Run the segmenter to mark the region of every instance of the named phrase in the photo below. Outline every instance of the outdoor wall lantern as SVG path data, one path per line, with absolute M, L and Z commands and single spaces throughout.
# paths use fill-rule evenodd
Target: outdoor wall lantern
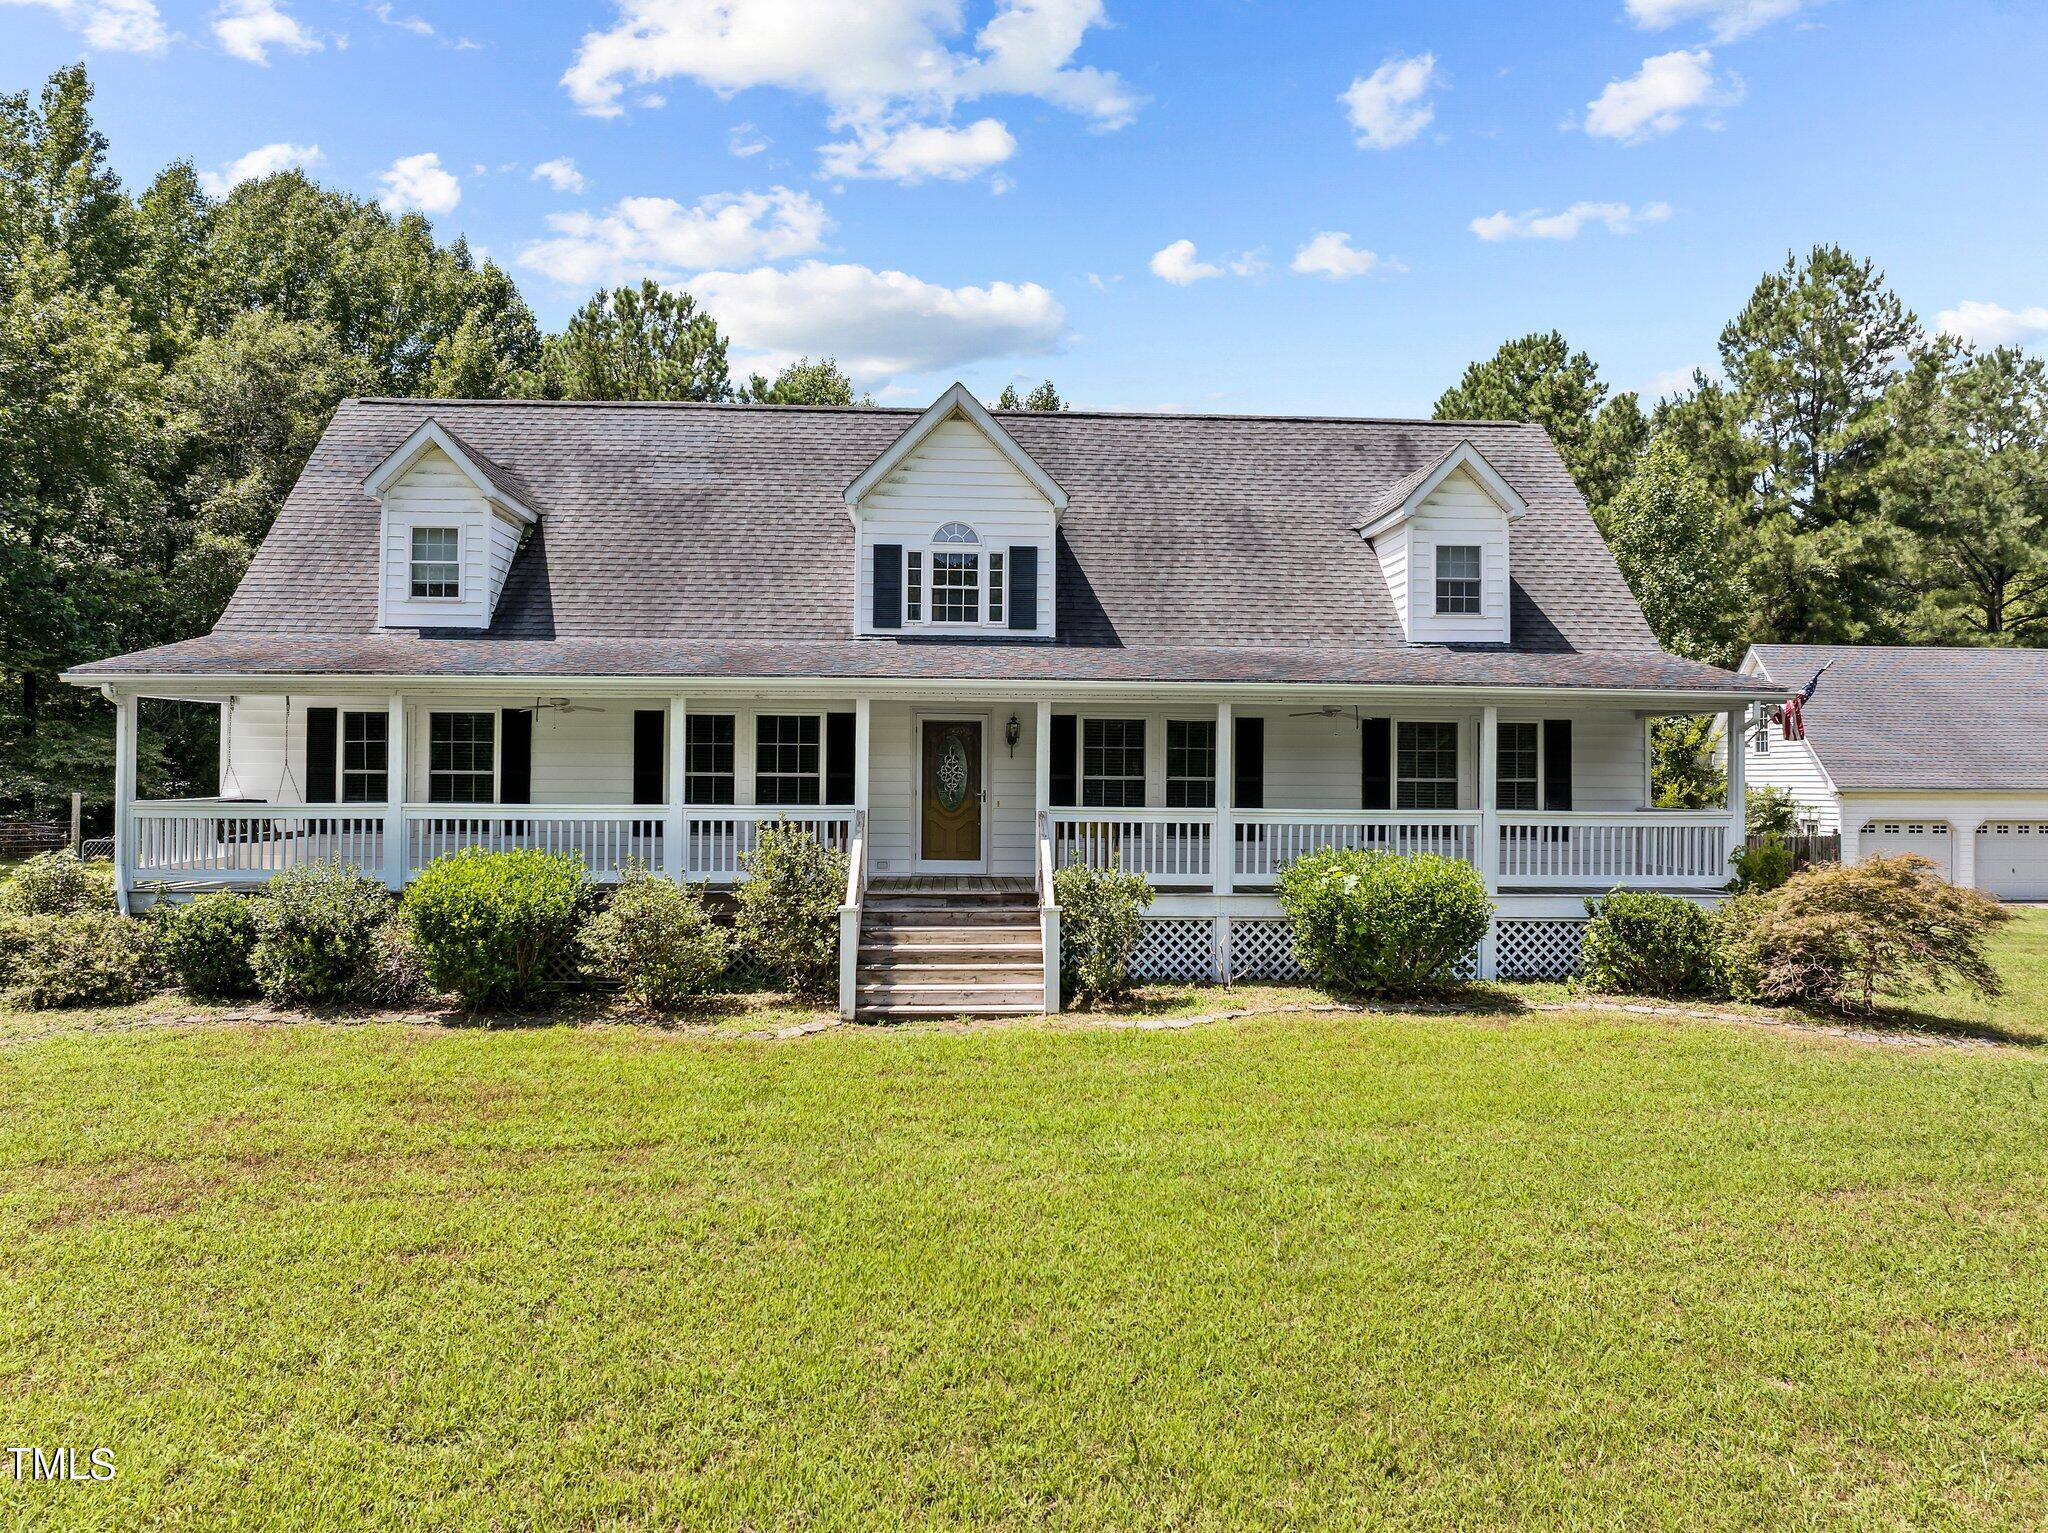
M 1019 719 L 1014 712 L 1009 718 L 1005 726 L 1004 735 L 1010 756 L 1014 757 L 1015 750 L 1020 738 L 1021 730 Z

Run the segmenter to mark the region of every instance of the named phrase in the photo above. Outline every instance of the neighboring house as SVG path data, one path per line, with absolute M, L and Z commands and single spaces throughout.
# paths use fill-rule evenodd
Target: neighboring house
M 1743 660 L 1743 673 L 1772 682 L 1782 695 L 1799 691 L 1822 665 L 1830 666 L 1803 712 L 1805 739 L 1787 740 L 1779 726 L 1751 732 L 1746 769 L 1750 784 L 1784 787 L 1823 833 L 1840 832 L 1842 860 L 1908 851 L 1928 856 L 1950 880 L 2014 900 L 2048 900 L 2048 650 L 1759 644 Z
M 1475 864 L 1499 903 L 1497 928 L 1473 958 L 1481 973 L 1558 972 L 1575 960 L 1584 896 L 1621 884 L 1712 897 L 1725 880 L 1740 814 L 1651 810 L 1646 735 L 1653 714 L 1742 711 L 1773 688 L 1660 652 L 1550 441 L 1531 425 L 1149 414 L 989 412 L 957 385 L 926 410 L 378 400 L 343 403 L 214 633 L 70 672 L 118 704 L 118 874 L 134 900 L 257 881 L 279 866 L 336 854 L 400 886 L 432 857 L 465 844 L 560 847 L 608 878 L 628 859 L 718 886 L 736 881 L 759 824 L 787 816 L 851 852 L 842 1004 L 877 1011 L 1035 1009 L 1058 995 L 1052 867 L 1117 860 L 1158 888 L 1138 968 L 1154 975 L 1281 975 L 1292 971 L 1274 880 L 1296 855 L 1330 845 L 1437 851 Z M 224 715 L 220 802 L 136 802 L 136 700 L 145 696 L 217 701 Z

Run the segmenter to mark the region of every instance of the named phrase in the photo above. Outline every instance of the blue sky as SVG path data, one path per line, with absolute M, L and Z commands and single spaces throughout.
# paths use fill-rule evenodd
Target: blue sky
M 1469 360 L 1530 329 L 1558 327 L 1617 385 L 1652 393 L 1712 358 L 1717 330 L 1785 251 L 1830 239 L 1877 260 L 1921 318 L 1982 340 L 2048 344 L 2048 214 L 2040 165 L 2048 139 L 2048 11 L 2028 0 L 1589 0 L 1585 3 L 1280 4 L 1233 0 L 866 0 L 850 18 L 823 0 L 596 0 L 507 7 L 449 0 L 0 0 L 0 89 L 32 88 L 55 66 L 87 57 L 117 170 L 133 184 L 180 156 L 216 178 L 301 159 L 323 183 L 421 208 L 513 271 L 544 323 L 557 324 L 598 283 L 649 274 L 697 291 L 727 327 L 742 362 L 833 351 L 887 402 L 927 400 L 956 375 L 989 398 L 1008 380 L 1050 376 L 1082 406 L 1422 415 Z

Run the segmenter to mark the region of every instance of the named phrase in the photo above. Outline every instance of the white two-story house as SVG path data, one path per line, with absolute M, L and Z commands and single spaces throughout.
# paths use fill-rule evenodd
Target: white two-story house
M 844 1006 L 874 1012 L 1036 1009 L 1057 1002 L 1055 867 L 1115 859 L 1157 888 L 1139 970 L 1169 976 L 1285 976 L 1292 968 L 1274 880 L 1292 858 L 1327 845 L 1436 852 L 1472 863 L 1497 899 L 1498 921 L 1473 961 L 1483 974 L 1562 973 L 1575 959 L 1584 895 L 1624 885 L 1712 897 L 1741 833 L 1740 812 L 1651 809 L 1647 728 L 1655 715 L 1741 712 L 1783 689 L 1660 652 L 1550 441 L 1530 425 L 1168 414 L 989 412 L 957 385 L 925 410 L 364 399 L 342 404 L 223 618 L 211 635 L 78 668 L 68 679 L 103 690 L 118 708 L 117 857 L 124 900 L 253 883 L 293 863 L 336 855 L 400 887 L 434 856 L 467 844 L 559 847 L 609 878 L 629 859 L 714 886 L 734 882 L 761 823 L 793 818 L 853 854 L 844 916 Z M 218 797 L 149 803 L 134 796 L 138 698 L 202 699 L 223 710 Z

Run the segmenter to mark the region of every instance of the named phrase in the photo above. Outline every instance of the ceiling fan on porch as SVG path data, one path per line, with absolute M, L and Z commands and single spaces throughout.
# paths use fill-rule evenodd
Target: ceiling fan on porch
M 1355 707 L 1347 708 L 1331 705 L 1327 705 L 1319 708 L 1291 713 L 1287 716 L 1294 718 L 1306 718 L 1313 717 L 1329 719 L 1349 718 L 1354 724 L 1361 722 L 1359 712 Z
M 534 704 L 535 711 L 549 710 L 566 713 L 603 711 L 600 707 L 592 704 L 580 703 L 566 697 L 544 698 L 536 697 Z

